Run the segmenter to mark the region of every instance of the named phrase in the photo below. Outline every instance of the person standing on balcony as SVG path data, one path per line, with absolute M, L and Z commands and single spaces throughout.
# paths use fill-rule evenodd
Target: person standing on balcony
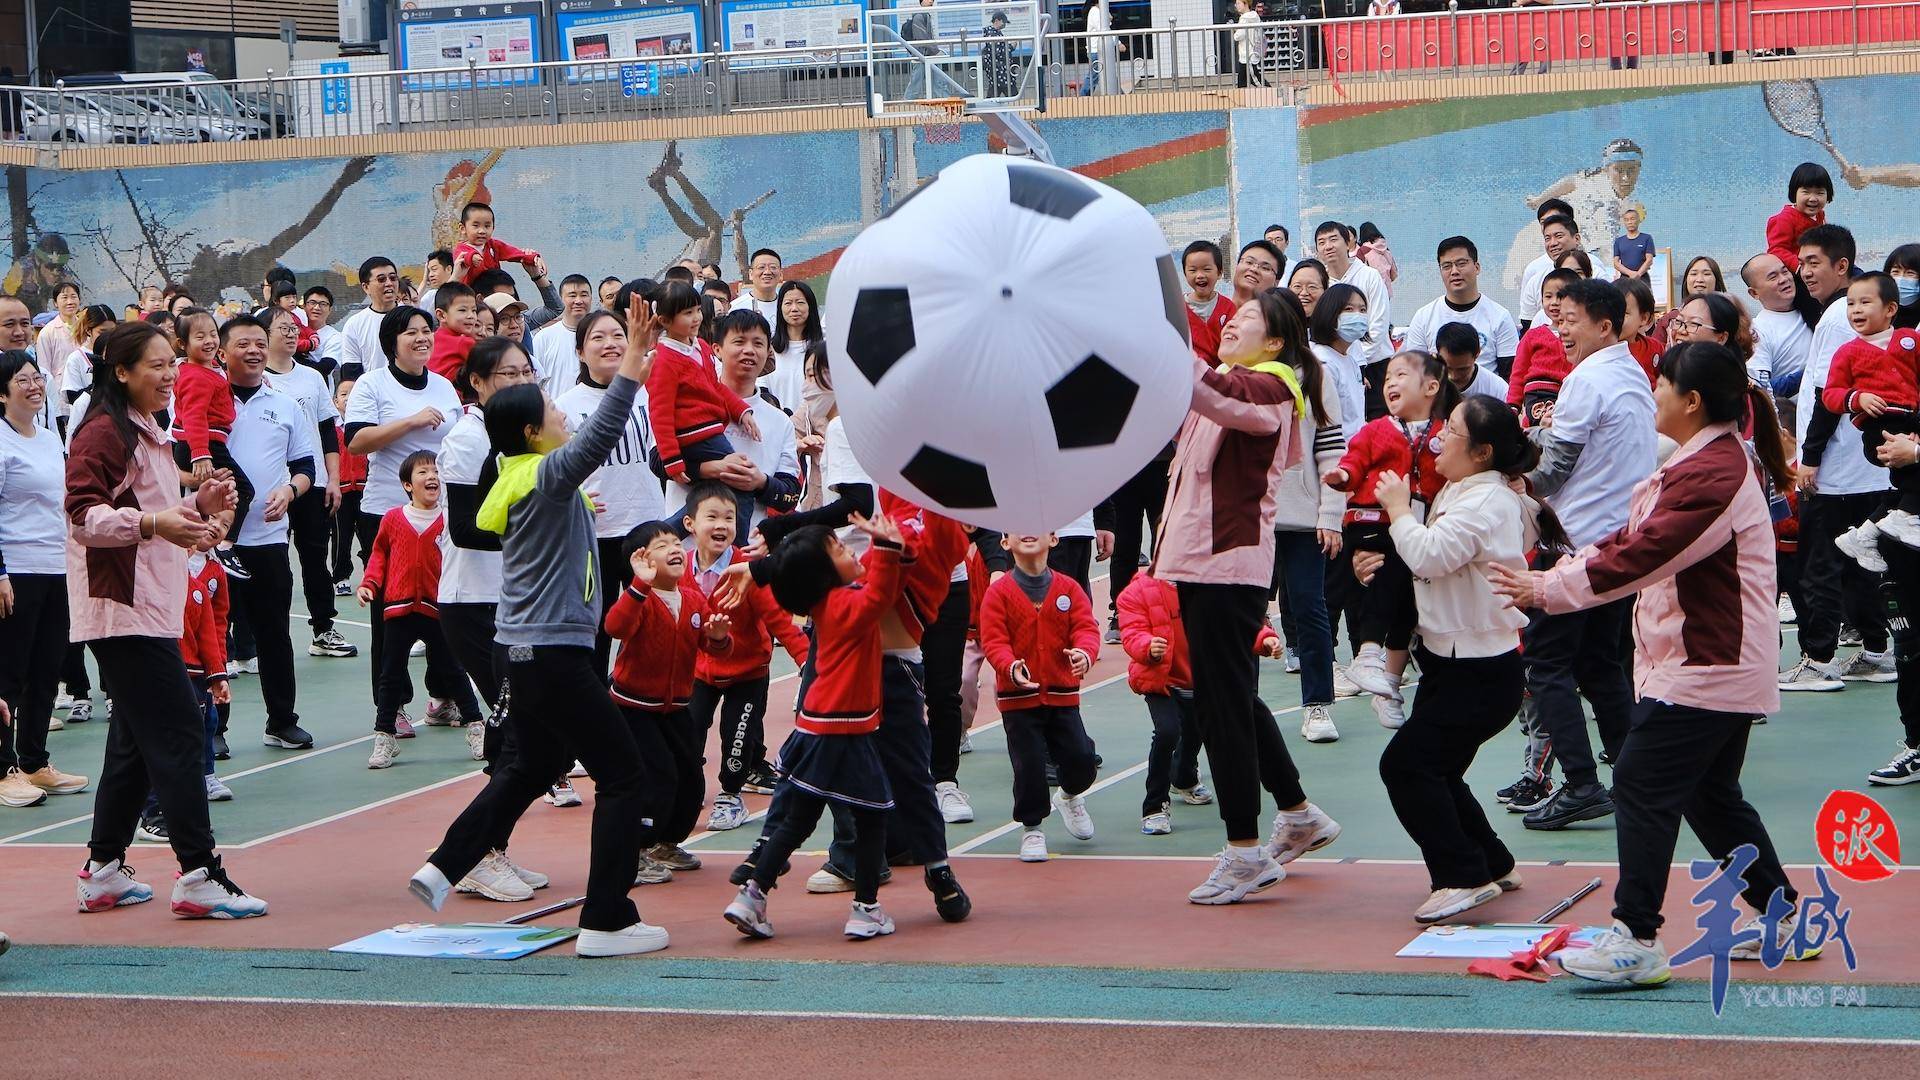
M 1081 86 L 1081 96 L 1111 92 L 1118 86 L 1117 53 L 1124 51 L 1115 38 L 1108 36 L 1111 21 L 1104 0 L 1089 0 L 1086 9 L 1086 45 L 1089 64 L 1088 76 Z
M 1243 28 L 1233 31 L 1237 75 L 1236 86 L 1243 88 L 1258 85 L 1265 86 L 1265 81 L 1259 66 L 1263 50 L 1264 39 L 1260 16 L 1253 10 L 1251 0 L 1235 0 L 1234 7 L 1238 14 L 1236 21 Z

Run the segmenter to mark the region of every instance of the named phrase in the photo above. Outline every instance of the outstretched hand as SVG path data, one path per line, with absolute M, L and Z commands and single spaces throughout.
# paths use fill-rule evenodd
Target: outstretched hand
M 849 523 L 856 528 L 876 539 L 898 546 L 904 546 L 904 538 L 896 523 L 883 513 L 871 518 L 855 513 L 850 516 Z
M 631 296 L 626 317 L 627 344 L 620 373 L 644 385 L 650 376 L 654 353 L 661 331 L 661 322 L 645 298 L 636 293 Z

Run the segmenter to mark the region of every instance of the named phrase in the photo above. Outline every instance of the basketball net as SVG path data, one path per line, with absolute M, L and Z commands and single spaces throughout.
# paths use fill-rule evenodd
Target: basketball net
M 930 145 L 959 143 L 962 138 L 962 120 L 965 108 L 965 98 L 950 98 L 946 99 L 930 99 L 922 103 L 922 108 L 929 116 L 928 122 L 922 124 L 923 142 Z

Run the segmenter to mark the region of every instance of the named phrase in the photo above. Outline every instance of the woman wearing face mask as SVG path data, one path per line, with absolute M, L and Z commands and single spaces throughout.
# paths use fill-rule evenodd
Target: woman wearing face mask
M 1312 352 L 1325 369 L 1328 381 L 1338 396 L 1343 437 L 1350 439 L 1367 420 L 1367 389 L 1360 370 L 1365 348 L 1355 351 L 1352 346 L 1365 340 L 1368 328 L 1367 301 L 1364 292 L 1351 284 L 1337 283 L 1325 291 L 1318 304 L 1310 308 L 1309 331 Z
M 1920 328 L 1920 243 L 1901 245 L 1893 250 L 1885 263 L 1884 270 L 1895 279 L 1898 295 L 1899 307 L 1892 325 L 1897 328 Z

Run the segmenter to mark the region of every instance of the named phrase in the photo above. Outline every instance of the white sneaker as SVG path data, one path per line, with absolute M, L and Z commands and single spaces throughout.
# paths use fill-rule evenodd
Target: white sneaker
M 968 823 L 974 821 L 974 814 L 968 795 L 960 790 L 955 782 L 946 781 L 936 784 L 935 790 L 938 807 L 945 822 L 949 824 Z
M 431 863 L 426 863 L 409 879 L 408 892 L 436 913 L 440 912 L 453 886 L 441 871 Z
M 1860 681 L 1874 683 L 1887 683 L 1899 681 L 1891 648 L 1878 653 L 1862 650 L 1839 664 L 1839 676 L 1844 681 Z
M 974 748 L 971 742 L 970 733 L 963 733 L 961 741 L 959 745 L 958 753 L 963 755 L 972 753 Z
M 1884 766 L 1869 773 L 1867 779 L 1869 783 L 1882 786 L 1902 786 L 1920 781 L 1920 749 L 1908 747 L 1903 739 L 1897 743 L 1899 748 L 1897 754 Z
M 1429 924 L 1445 920 L 1498 898 L 1504 890 L 1499 882 L 1490 882 L 1478 887 L 1436 889 L 1414 914 L 1416 923 Z
M 1172 831 L 1170 814 L 1165 811 L 1160 811 L 1143 817 L 1141 825 L 1141 832 L 1146 835 L 1169 835 Z
M 1314 804 L 1308 803 L 1304 811 L 1280 811 L 1274 819 L 1273 832 L 1267 847 L 1268 854 L 1279 864 L 1287 864 L 1304 854 L 1324 848 L 1336 840 L 1342 831 L 1340 824 Z
M 806 892 L 813 894 L 829 894 L 853 891 L 854 886 L 851 880 L 842 877 L 823 867 L 808 877 L 806 884 Z
M 844 927 L 844 935 L 851 940 L 865 940 L 894 933 L 896 928 L 892 919 L 885 914 L 878 903 L 865 904 L 855 901 L 851 906 L 850 915 Z
M 1308 741 L 1314 743 L 1330 743 L 1338 740 L 1339 733 L 1330 715 L 1330 708 L 1325 705 L 1310 705 L 1305 708 L 1300 734 Z
M 1284 649 L 1284 669 L 1287 673 L 1296 674 L 1301 671 L 1301 663 L 1297 653 L 1290 645 Z
M 1333 681 L 1335 699 L 1340 700 L 1355 697 L 1362 693 L 1361 689 L 1352 682 L 1343 666 L 1335 665 Z
M 1347 669 L 1347 675 L 1350 682 L 1362 691 L 1396 699 L 1400 698 L 1400 680 L 1386 671 L 1386 650 L 1379 644 L 1368 643 L 1362 645 L 1359 652 Z
M 48 793 L 31 782 L 16 768 L 9 768 L 0 779 L 0 805 L 18 808 L 23 808 L 41 805 L 48 799 Z
M 1083 795 L 1069 796 L 1062 792 L 1055 796 L 1055 804 L 1070 835 L 1079 840 L 1085 841 L 1093 839 L 1095 834 L 1094 824 L 1086 807 Z
M 639 921 L 619 931 L 581 930 L 576 940 L 576 955 L 582 957 L 600 957 L 645 954 L 666 949 L 669 945 L 669 935 L 665 929 Z
M 1895 510 L 1885 515 L 1878 523 L 1880 531 L 1909 547 L 1920 548 L 1920 518 L 1903 510 Z
M 1797 614 L 1792 601 L 1787 595 L 1783 594 L 1779 597 L 1778 608 L 1778 614 L 1779 622 L 1783 625 L 1792 625 L 1797 623 Z
M 430 698 L 425 720 L 426 726 L 455 726 L 461 722 L 456 705 L 451 699 L 439 698 Z
M 1196 904 L 1219 905 L 1236 903 L 1253 893 L 1265 890 L 1285 879 L 1287 872 L 1260 847 L 1240 848 L 1229 846 L 1218 855 L 1214 867 L 1204 882 L 1189 893 L 1189 901 Z
M 513 872 L 521 881 L 531 888 L 536 890 L 548 887 L 550 883 L 549 877 L 545 874 L 522 867 L 515 863 L 505 851 L 496 851 L 495 854 L 502 865 Z
M 576 779 L 588 776 L 588 771 L 580 762 L 575 761 L 568 773 L 569 779 Z
M 475 721 L 466 725 L 465 735 L 468 752 L 471 760 L 480 761 L 485 759 L 484 745 L 485 731 L 485 721 Z
M 377 731 L 374 736 L 374 745 L 368 761 L 368 769 L 378 770 L 390 768 L 400 754 L 400 750 L 395 735 Z
M 424 641 L 415 641 L 409 651 L 410 658 L 417 658 L 424 657 L 427 651 L 426 646 Z
M 171 898 L 171 910 L 176 915 L 188 918 L 209 918 L 219 920 L 231 920 L 263 916 L 268 913 L 267 901 L 248 894 L 230 880 L 222 869 L 203 867 L 191 872 L 177 875 Z
M 1048 861 L 1049 857 L 1044 831 L 1037 829 L 1030 829 L 1023 834 L 1020 846 L 1019 857 L 1020 861 L 1034 863 Z
M 552 805 L 556 807 L 576 807 L 582 804 L 581 798 L 570 782 L 564 779 L 558 783 L 552 786 L 547 794 L 543 797 Z
M 1885 573 L 1889 567 L 1877 549 L 1877 542 L 1881 534 L 1879 528 L 1871 521 L 1847 530 L 1834 539 L 1835 547 L 1865 570 L 1874 573 Z
M 498 851 L 491 851 L 454 887 L 454 891 L 465 894 L 476 894 L 490 900 L 501 902 L 520 902 L 533 898 L 533 889 L 500 860 Z
M 723 792 L 716 795 L 707 823 L 707 830 L 712 831 L 728 831 L 740 827 L 747 820 L 747 812 L 739 796 Z
M 1804 657 L 1791 668 L 1779 674 L 1778 689 L 1782 691 L 1830 692 L 1844 690 L 1846 684 L 1841 680 L 1839 665 L 1832 663 L 1820 663 Z
M 1204 783 L 1196 783 L 1192 788 L 1186 789 L 1175 787 L 1171 788 L 1172 793 L 1183 803 L 1187 805 L 1211 805 L 1214 801 L 1214 796 Z
M 670 883 L 674 877 L 674 872 L 671 867 L 643 853 L 640 857 L 637 867 L 635 885 L 653 885 Z
M 1397 730 L 1403 726 L 1406 720 L 1405 706 L 1403 701 L 1374 695 L 1371 702 L 1373 710 L 1381 726 L 1389 730 Z
M 57 711 L 66 710 L 74 704 L 76 699 L 69 693 L 62 691 L 55 696 L 54 709 Z
M 766 897 L 757 883 L 750 881 L 741 887 L 739 892 L 723 913 L 723 917 L 744 935 L 760 939 L 773 937 L 773 929 L 766 915 Z
M 220 802 L 231 801 L 234 797 L 233 793 L 229 787 L 222 782 L 216 774 L 208 773 L 204 778 L 207 797 L 210 802 Z
M 1635 939 L 1623 924 L 1616 921 L 1611 929 L 1600 932 L 1591 946 L 1584 948 L 1566 948 L 1552 954 L 1551 959 L 1565 972 L 1588 980 L 1613 984 L 1658 985 L 1668 981 L 1670 974 L 1667 952 L 1657 939 L 1651 942 L 1642 942 Z
M 1757 961 L 1763 959 L 1762 940 L 1765 935 L 1765 924 L 1757 915 L 1736 933 L 1744 936 L 1751 930 L 1753 936 L 1745 937 L 1730 948 L 1728 955 L 1731 960 Z M 1792 948 L 1797 922 L 1797 911 L 1780 920 L 1777 925 L 1775 940 L 1777 948 L 1786 959 L 1798 961 L 1811 960 L 1819 956 L 1822 951 L 1822 946 L 1814 946 L 1803 951 L 1797 951 Z
M 48 721 L 48 732 L 65 730 L 67 725 L 63 719 L 57 713 L 49 716 Z
M 146 902 L 152 899 L 153 894 L 150 886 L 135 879 L 132 868 L 125 866 L 122 860 L 115 860 L 104 864 L 89 861 L 79 874 L 77 892 L 78 910 L 84 913 L 105 911 L 120 906 L 127 906 Z

